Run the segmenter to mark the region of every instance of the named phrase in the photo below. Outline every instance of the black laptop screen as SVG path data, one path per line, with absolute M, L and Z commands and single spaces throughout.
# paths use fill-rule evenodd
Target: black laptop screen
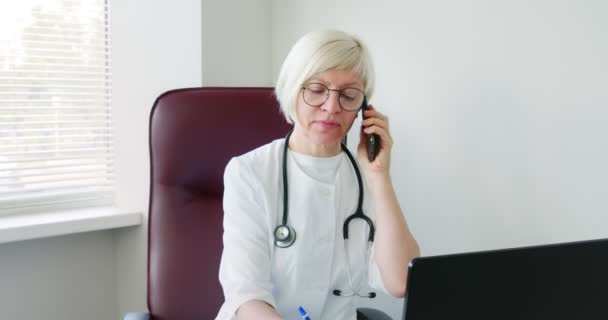
M 545 319 L 557 320 L 594 319 L 608 319 L 608 239 L 562 244 L 421 258 L 415 259 L 409 269 L 407 295 L 403 317 L 407 320 L 484 319 L 534 320 Z

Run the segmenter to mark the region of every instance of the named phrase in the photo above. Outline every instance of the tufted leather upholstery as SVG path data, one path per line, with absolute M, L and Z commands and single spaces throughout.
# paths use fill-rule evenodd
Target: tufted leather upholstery
M 285 135 L 289 127 L 279 110 L 272 88 L 193 88 L 169 91 L 157 98 L 150 116 L 150 143 L 151 179 L 149 211 L 148 282 L 148 306 L 152 320 L 213 319 L 224 299 L 218 279 L 219 264 L 222 250 L 222 201 L 224 168 L 231 157 L 239 155 Z

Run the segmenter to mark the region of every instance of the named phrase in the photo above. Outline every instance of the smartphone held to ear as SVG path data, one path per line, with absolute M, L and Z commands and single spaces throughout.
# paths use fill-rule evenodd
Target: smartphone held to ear
M 380 139 L 378 135 L 376 134 L 363 134 L 365 135 L 367 152 L 368 154 L 368 158 L 370 162 L 373 162 L 379 150 L 380 146 Z M 365 111 L 368 110 L 368 105 L 367 100 L 368 99 L 364 98 L 362 110 L 363 119 L 365 120 L 367 118 L 365 115 Z

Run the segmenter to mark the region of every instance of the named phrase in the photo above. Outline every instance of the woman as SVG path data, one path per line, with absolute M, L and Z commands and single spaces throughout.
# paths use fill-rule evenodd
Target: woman
M 387 117 L 369 105 L 363 115 L 357 164 L 342 143 L 359 112 L 372 94 L 374 83 L 374 71 L 368 51 L 361 41 L 352 35 L 336 31 L 308 33 L 294 45 L 283 64 L 276 87 L 276 94 L 287 121 L 294 124 L 293 131 L 284 139 L 280 139 L 231 160 L 225 171 L 224 215 L 224 248 L 220 269 L 220 279 L 226 300 L 216 319 L 300 319 L 297 306 L 303 306 L 312 319 L 356 319 L 354 297 L 373 297 L 376 293 L 364 288 L 364 283 L 397 297 L 404 297 L 408 263 L 419 254 L 419 248 L 408 228 L 394 191 L 389 173 L 390 155 L 393 141 L 390 135 Z M 369 160 L 365 138 L 372 133 L 379 137 L 379 149 L 373 161 Z M 358 216 L 348 223 L 348 241 L 344 237 L 344 222 L 356 211 Z M 365 178 L 362 183 L 360 170 Z

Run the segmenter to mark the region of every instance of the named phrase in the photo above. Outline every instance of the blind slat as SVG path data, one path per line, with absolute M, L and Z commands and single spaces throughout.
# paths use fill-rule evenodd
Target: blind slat
M 93 174 L 95 175 L 72 178 L 63 180 L 59 179 L 49 179 L 46 181 L 26 183 L 28 187 L 26 192 L 38 191 L 42 190 L 51 191 L 78 187 L 79 188 L 90 188 L 111 186 L 113 182 L 109 175 L 104 177 L 97 174 Z M 18 191 L 10 191 L 11 184 L 0 181 L 0 194 L 18 194 Z M 95 177 L 97 178 L 90 178 Z
M 112 48 L 108 45 L 87 43 L 71 41 L 63 41 L 57 40 L 53 41 L 37 40 L 22 40 L 23 48 L 44 48 L 45 46 L 54 47 L 65 47 L 73 49 L 75 48 L 84 49 L 94 49 L 95 51 L 99 51 L 106 52 Z
M 97 159 L 103 162 L 103 161 L 107 162 L 113 159 L 112 155 L 109 153 L 97 154 L 93 154 L 89 153 L 87 154 L 82 154 L 75 156 L 74 155 L 70 156 L 55 156 L 48 158 L 41 158 L 37 157 L 23 158 L 19 159 L 19 163 L 37 162 L 48 161 L 66 161 L 82 159 Z M 16 163 L 13 161 L 6 161 L 0 160 L 0 165 L 13 165 Z
M 21 191 L 6 190 L 8 188 L 0 188 L 0 195 L 26 193 L 34 191 L 39 191 L 54 192 L 59 190 L 74 189 L 75 192 L 84 191 L 75 189 L 105 187 L 112 186 L 114 179 L 110 176 L 105 177 L 101 176 L 94 179 L 92 178 L 74 179 L 61 181 L 59 178 L 58 181 L 47 181 L 43 183 L 28 183 L 28 188 Z M 64 182 L 70 182 L 67 184 Z
M 93 152 L 100 151 L 107 152 L 111 150 L 110 147 L 105 147 L 101 148 L 95 147 L 91 147 L 89 148 L 63 148 L 54 150 L 34 151 L 7 152 L 3 152 L 3 157 L 14 156 L 28 155 L 39 154 L 66 154 L 70 153 L 89 152 Z
M 111 131 L 106 133 L 97 133 L 75 134 L 71 134 L 51 135 L 31 136 L 27 135 L 21 136 L 0 137 L 0 140 L 31 140 L 44 139 L 67 138 L 92 138 L 103 137 L 107 138 L 112 136 Z
M 88 99 L 83 99 L 81 98 L 77 99 L 69 98 L 71 99 L 62 98 L 61 101 L 57 101 L 50 99 L 33 99 L 29 100 L 25 99 L 0 99 L 0 102 L 19 103 L 30 103 L 34 104 L 35 103 L 54 103 L 56 104 L 60 102 L 63 103 L 95 103 L 101 101 L 108 101 L 111 99 L 107 96 L 102 98 Z M 0 109 L 8 107 L 6 106 L 0 107 Z
M 100 82 L 104 81 L 97 78 L 62 78 L 40 77 L 25 77 L 21 76 L 17 78 L 18 77 L 6 77 L 0 76 L 0 81 L 6 81 L 6 82 L 10 81 L 14 82 L 18 81 L 23 82 L 30 82 L 34 83 L 44 81 L 50 81 L 54 83 L 67 82 L 85 83 L 90 82 Z
M 76 195 L 81 192 L 83 188 L 93 189 L 97 189 L 99 193 L 99 191 L 107 191 L 111 190 L 112 184 L 110 183 L 99 183 L 95 184 L 85 183 L 76 183 L 72 186 L 68 186 L 49 188 L 33 188 L 23 191 L 0 191 L 0 198 L 5 198 L 8 200 L 15 200 L 20 198 L 16 196 L 27 196 L 33 193 L 38 193 L 42 192 L 49 193 L 57 193 L 58 191 L 62 191 L 69 190 L 72 195 Z M 32 199 L 33 203 L 37 199 Z
M 22 60 L 26 58 L 41 59 L 67 59 L 71 60 L 78 59 L 73 56 L 82 52 L 82 48 L 76 48 L 72 45 L 69 49 L 60 49 L 43 47 L 35 46 L 28 46 L 23 49 L 29 49 L 25 53 L 20 55 L 12 54 L 4 54 L 0 55 L 0 58 L 6 59 L 8 60 L 10 58 Z M 95 60 L 99 60 L 101 64 L 101 62 L 105 61 L 104 57 L 107 52 L 105 48 L 102 49 L 88 50 L 88 56 L 86 57 L 95 56 L 99 58 Z M 62 53 L 67 55 L 48 55 L 32 54 L 35 52 L 47 52 L 55 54 Z M 84 57 L 77 57 L 81 59 Z
M 47 74 L 60 75 L 58 74 L 67 75 L 81 75 L 94 76 L 98 79 L 105 77 L 110 77 L 111 75 L 109 69 L 103 72 L 87 71 L 60 70 L 56 70 L 50 71 L 51 70 L 33 69 L 29 69 L 13 68 L 10 70 L 0 71 L 0 75 L 5 74 L 3 75 L 14 74 L 24 74 L 22 73 L 30 74 Z
M 62 161 L 66 163 L 57 163 L 58 161 L 47 161 L 47 163 L 43 165 L 31 165 L 27 166 L 20 163 L 18 170 L 21 172 L 25 172 L 35 170 L 39 170 L 47 168 L 53 169 L 60 168 L 64 168 L 71 167 L 75 165 L 80 165 L 86 167 L 103 167 L 114 168 L 114 161 L 102 161 L 101 163 L 95 158 L 93 159 L 77 159 L 77 161 L 72 160 L 70 161 Z M 3 172 L 14 171 L 18 169 L 14 168 L 4 168 L 0 165 L 0 174 Z
M 34 209 L 32 211 L 43 209 L 50 209 L 55 208 L 59 205 L 68 205 L 68 207 L 73 207 L 69 204 L 78 204 L 85 201 L 93 206 L 96 205 L 105 205 L 111 203 L 113 197 L 112 188 L 108 186 L 109 187 L 96 187 L 93 191 L 83 192 L 84 187 L 79 188 L 79 191 L 76 191 L 72 188 L 62 192 L 56 192 L 59 190 L 54 190 L 52 194 L 47 193 L 43 195 L 40 195 L 34 192 L 21 193 L 19 198 L 13 201 L 7 196 L 4 196 L 8 199 L 0 202 L 0 210 L 6 211 L 23 209 L 23 204 L 24 200 L 28 202 L 28 209 Z
M 32 121 L 2 121 L 0 118 L 0 124 L 4 126 L 35 126 L 46 125 L 51 126 L 73 124 L 89 124 L 93 123 L 97 124 L 101 122 L 102 123 L 108 122 L 104 119 L 99 120 L 99 119 L 74 120 L 58 120 Z
M 98 10 L 94 10 L 78 8 L 78 14 L 74 14 L 70 12 L 71 6 L 67 3 L 63 2 L 63 10 L 49 10 L 49 8 L 44 10 L 38 9 L 33 9 L 32 14 L 39 18 L 42 16 L 56 16 L 56 20 L 64 21 L 64 18 L 69 18 L 68 21 L 72 19 L 81 19 L 85 18 L 90 19 L 103 19 L 104 11 L 100 9 Z
M 18 149 L 27 150 L 46 147 L 53 147 L 54 149 L 61 148 L 72 147 L 72 149 L 80 148 L 80 147 L 105 145 L 107 143 L 104 141 L 101 142 L 89 140 L 84 141 L 57 142 L 34 143 L 28 144 L 22 144 L 21 143 L 22 147 L 15 145 L 10 145 L 0 146 L 0 151 L 4 155 L 8 154 L 12 150 Z M 19 152 L 15 152 L 14 154 L 19 154 Z
M 4 115 L 0 114 L 0 122 L 3 119 L 15 119 L 17 118 L 22 119 L 35 118 L 55 116 L 60 117 L 81 117 L 84 115 L 87 117 L 104 117 L 108 116 L 108 113 L 87 113 L 83 114 L 79 113 L 70 113 L 56 112 L 58 113 L 34 114 L 22 114 Z M 13 110 L 16 111 L 18 110 Z
M 49 19 L 49 20 L 42 18 L 38 17 L 36 20 L 37 25 L 38 24 L 50 24 L 55 25 L 60 24 L 66 26 L 71 26 L 77 28 L 84 28 L 91 27 L 89 23 L 85 22 L 79 22 L 72 20 L 68 21 L 64 19 Z
M 23 89 L 26 88 L 39 90 L 40 89 L 88 89 L 107 90 L 107 87 L 103 86 L 95 85 L 65 85 L 49 84 L 43 85 L 34 83 L 30 85 L 16 84 L 11 84 L 10 87 L 13 88 Z M 37 92 L 30 92 L 33 93 L 39 93 Z M 57 92 L 60 93 L 65 93 L 63 92 Z
M 8 151 L 8 150 L 21 149 L 29 149 L 43 147 L 51 147 L 55 148 L 72 146 L 73 147 L 78 146 L 103 145 L 107 143 L 104 141 L 94 141 L 89 139 L 89 140 L 80 141 L 60 142 L 31 143 L 25 143 L 18 145 L 8 145 L 0 146 L 0 152 Z
M 106 94 L 104 93 L 96 93 L 74 92 L 62 92 L 58 93 L 50 92 L 20 92 L 17 91 L 13 92 L 0 92 L 0 95 L 9 95 L 13 96 L 26 95 L 30 96 L 34 95 L 43 96 L 89 96 L 93 97 L 100 96 L 104 96 L 105 98 Z
M 43 34 L 38 34 L 34 32 L 23 32 L 22 35 L 24 40 L 33 40 L 30 38 L 41 38 L 49 40 L 74 40 L 78 41 L 82 40 L 82 37 L 73 36 L 61 35 L 62 34 L 54 35 L 47 34 L 41 33 Z M 101 39 L 100 43 L 104 43 L 103 39 L 102 41 Z
M 83 64 L 78 65 L 72 64 L 66 64 L 50 63 L 46 63 L 24 62 L 20 62 L 18 65 L 22 67 L 27 66 L 43 66 L 48 68 L 53 67 L 74 67 L 87 68 L 94 69 L 109 70 L 109 66 L 102 64 L 96 64 L 92 66 Z
M 9 183 L 0 181 L 0 186 L 4 185 L 5 186 L 10 184 L 14 185 L 23 184 L 29 184 L 42 183 L 48 180 L 28 180 L 28 178 L 43 177 L 51 177 L 61 175 L 61 179 L 53 179 L 53 181 L 68 181 L 74 179 L 80 179 L 83 173 L 89 174 L 94 173 L 93 175 L 85 175 L 88 177 L 104 177 L 111 176 L 114 172 L 112 168 L 96 168 L 98 169 L 82 170 L 73 170 L 53 171 L 45 170 L 45 172 L 34 174 L 35 173 L 27 174 L 21 174 L 17 175 L 20 181 L 21 182 L 17 182 Z
M 19 56 L 12 54 L 4 54 L 0 55 L 0 60 L 4 63 L 8 62 L 12 63 L 16 66 L 20 66 L 26 64 L 30 64 L 41 63 L 47 65 L 50 63 L 59 64 L 61 63 L 69 65 L 86 65 L 84 64 L 102 65 L 106 61 L 105 56 L 107 54 L 103 51 L 91 51 L 87 57 L 77 56 L 81 50 L 72 49 L 70 50 L 65 50 L 42 48 L 30 48 L 27 53 Z
M 36 25 L 30 26 L 31 27 L 27 30 L 36 34 L 44 34 L 41 31 L 52 34 L 59 32 L 90 33 L 91 31 L 95 31 L 103 33 L 105 29 L 97 30 L 86 29 L 81 26 L 72 27 L 68 25 L 67 27 L 65 23 L 61 23 L 61 20 L 54 20 L 56 21 L 49 20 L 45 23 L 50 23 L 54 25 L 51 27 L 43 26 L 41 25 L 43 20 L 38 20 L 37 18 Z
M 0 129 L 0 134 L 20 132 L 23 133 L 46 132 L 52 132 L 59 131 L 57 132 L 76 131 L 84 131 L 88 133 L 92 131 L 110 131 L 109 124 L 108 127 L 87 127 L 65 128 L 53 128 L 31 129 L 14 129 L 8 130 Z

